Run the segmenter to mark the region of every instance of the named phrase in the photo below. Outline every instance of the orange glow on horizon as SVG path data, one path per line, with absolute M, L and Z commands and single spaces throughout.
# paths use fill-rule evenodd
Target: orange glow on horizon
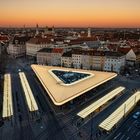
M 22 3 L 21 1 L 15 0 L 11 1 L 9 0 L 5 0 L 5 2 L 0 2 L 0 10 L 1 8 L 0 17 L 1 21 L 0 22 L 0 26 L 23 26 L 24 24 L 27 26 L 35 26 L 37 22 L 40 26 L 53 26 L 53 25 L 57 27 L 61 26 L 88 27 L 86 26 L 97 27 L 140 27 L 140 1 L 138 0 L 133 0 L 133 2 L 130 0 L 123 0 L 127 3 L 122 3 L 122 0 L 106 0 L 106 3 L 101 0 L 73 0 L 66 2 L 66 0 L 59 0 L 60 1 L 58 4 L 58 0 L 40 0 L 30 0 L 26 0 Z M 131 7 L 134 6 L 135 4 L 135 7 Z M 64 3 L 59 3 L 62 2 Z

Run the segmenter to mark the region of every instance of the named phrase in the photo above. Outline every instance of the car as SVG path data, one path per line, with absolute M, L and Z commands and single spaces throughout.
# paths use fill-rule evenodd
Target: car
M 130 77 L 129 76 L 128 72 L 127 74 L 125 74 L 126 77 Z
M 18 69 L 18 72 L 21 72 L 21 69 Z
M 134 119 L 136 119 L 140 117 L 140 112 L 136 112 L 133 116 Z

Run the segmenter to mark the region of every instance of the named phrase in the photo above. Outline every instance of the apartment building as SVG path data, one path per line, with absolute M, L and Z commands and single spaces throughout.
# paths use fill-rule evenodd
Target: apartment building
M 26 54 L 27 56 L 36 57 L 38 51 L 42 49 L 42 48 L 46 48 L 52 45 L 52 41 L 50 39 L 46 38 L 38 37 L 34 37 L 36 38 L 31 38 L 26 44 Z
M 67 51 L 66 53 L 65 51 L 61 57 L 61 66 L 67 67 L 70 68 L 68 67 L 73 67 L 72 58 L 72 51 Z
M 106 52 L 105 57 L 104 67 L 104 71 L 111 71 L 119 73 L 121 69 L 121 68 L 125 66 L 126 58 L 125 60 L 125 55 L 121 53 L 115 52 Z
M 137 49 L 130 49 L 126 55 L 126 58 L 127 64 L 134 66 L 139 66 L 140 64 L 140 51 Z
M 78 51 L 73 52 L 72 56 L 72 60 L 74 68 L 78 68 L 76 69 L 82 68 L 82 62 L 83 58 L 82 51 L 78 50 Z
M 18 57 L 25 56 L 26 52 L 26 41 L 30 40 L 29 39 L 29 37 L 23 36 L 15 36 L 12 41 L 11 43 L 10 41 L 8 48 L 7 46 L 7 50 L 8 54 L 12 56 L 13 57 L 17 58 Z
M 91 59 L 92 59 L 92 61 L 91 65 L 94 70 L 101 70 L 102 71 L 104 67 L 105 59 L 105 53 L 101 51 L 94 51 Z
M 42 65 L 59 66 L 61 65 L 61 57 L 63 53 L 63 49 L 61 48 L 44 48 L 40 50 L 37 52 L 37 63 Z

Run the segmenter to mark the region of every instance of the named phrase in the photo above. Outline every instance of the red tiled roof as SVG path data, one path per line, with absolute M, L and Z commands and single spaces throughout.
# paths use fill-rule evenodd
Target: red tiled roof
M 9 37 L 7 36 L 1 36 L 0 34 L 0 41 L 8 41 L 9 39 Z
M 131 46 L 135 46 L 140 45 L 140 42 L 138 41 L 133 41 L 135 40 L 131 41 L 133 40 L 129 40 L 125 43 Z
M 135 53 L 139 54 L 137 53 L 140 53 L 140 49 L 137 47 L 133 47 L 132 49 Z
M 54 41 L 57 42 L 64 42 L 64 38 L 59 38 L 61 37 L 57 38 L 54 38 Z
M 105 54 L 105 53 L 101 51 L 91 50 L 85 50 L 77 49 L 73 49 L 72 52 L 72 54 L 87 55 L 96 56 L 104 56 Z
M 116 51 L 118 47 L 116 44 L 111 44 L 106 47 L 111 51 Z
M 53 42 L 50 40 L 52 39 L 37 37 L 39 38 L 31 38 L 28 42 L 28 43 L 37 44 L 45 44 Z
M 80 44 L 82 44 L 87 41 L 96 41 L 98 40 L 94 37 L 81 37 L 77 39 L 75 39 L 70 41 L 69 45 Z
M 109 39 L 109 42 L 119 42 L 120 40 L 116 38 L 113 38 Z
M 62 53 L 63 52 L 63 48 L 53 48 L 52 53 Z
M 119 47 L 118 49 L 118 53 L 119 52 L 126 54 L 132 49 L 130 48 L 123 48 Z

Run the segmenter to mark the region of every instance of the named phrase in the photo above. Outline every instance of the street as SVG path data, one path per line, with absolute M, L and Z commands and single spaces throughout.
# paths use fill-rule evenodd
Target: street
M 9 138 L 12 140 L 25 140 L 44 139 L 52 139 L 52 140 L 57 138 L 62 140 L 64 139 L 63 132 L 60 131 L 61 129 L 57 120 L 57 119 L 54 114 L 50 113 L 50 108 L 45 99 L 41 93 L 42 92 L 41 90 L 35 81 L 32 75 L 32 71 L 26 69 L 17 63 L 12 59 L 11 61 L 9 58 L 9 62 L 6 68 L 6 73 L 10 73 L 12 77 L 12 87 L 13 103 L 14 113 L 13 122 L 12 126 L 9 122 L 4 124 L 4 126 L 0 129 L 2 129 L 1 136 L 2 140 L 8 140 Z M 35 121 L 31 119 L 31 115 L 28 109 L 28 108 L 24 95 L 22 87 L 20 81 L 18 73 L 19 73 L 19 69 L 27 74 L 29 82 L 35 98 L 39 107 L 40 117 L 41 118 L 39 122 Z M 9 134 L 9 130 L 10 128 L 10 132 Z
M 20 59 L 15 60 L 10 58 L 6 67 L 6 73 L 10 73 L 12 78 L 12 89 L 14 114 L 13 121 L 5 122 L 4 126 L 0 128 L 0 138 L 3 140 L 9 140 L 9 138 L 12 140 L 47 140 L 45 139 L 52 140 L 83 140 L 96 139 L 101 140 L 105 139 L 110 140 L 128 140 L 134 138 L 137 140 L 140 138 L 140 132 L 135 126 L 135 120 L 132 119 L 132 115 L 128 116 L 127 123 L 121 125 L 120 129 L 109 135 L 105 133 L 100 133 L 98 125 L 132 94 L 133 90 L 132 89 L 140 89 L 140 84 L 139 80 L 133 80 L 120 76 L 117 77 L 111 84 L 109 83 L 98 89 L 98 91 L 89 91 L 95 93 L 90 93 L 93 97 L 88 99 L 88 95 L 86 100 L 81 103 L 76 105 L 76 107 L 72 107 L 69 109 L 61 110 L 56 108 L 50 101 L 46 93 L 33 72 L 30 67 L 30 62 Z M 99 99 L 110 91 L 118 86 L 122 86 L 126 87 L 125 92 L 118 97 L 111 101 L 101 110 L 90 117 L 79 125 L 76 125 L 80 118 L 77 115 L 77 113 L 89 105 L 93 102 Z M 19 77 L 19 70 L 25 73 L 30 86 L 38 106 L 39 110 L 39 114 L 38 118 L 32 119 L 31 114 L 29 111 Z

